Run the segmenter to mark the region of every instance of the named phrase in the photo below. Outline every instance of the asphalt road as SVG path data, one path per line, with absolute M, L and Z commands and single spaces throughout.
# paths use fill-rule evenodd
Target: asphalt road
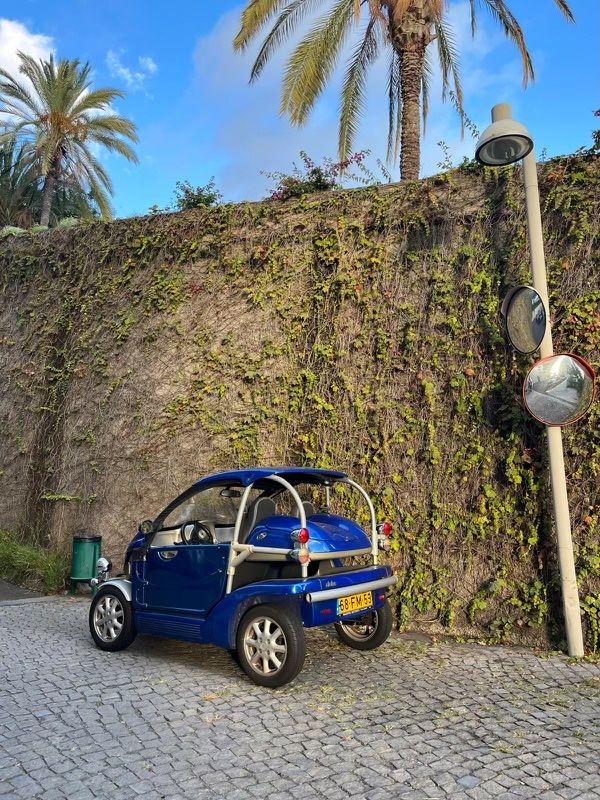
M 0 603 L 0 796 L 4 800 L 90 800 L 94 798 L 167 800 L 229 800 L 307 798 L 386 800 L 397 798 L 600 798 L 600 666 L 587 663 L 572 664 L 563 656 L 541 658 L 527 651 L 496 647 L 409 643 L 396 636 L 375 653 L 360 653 L 341 646 L 329 629 L 307 631 L 308 657 L 301 675 L 289 686 L 273 691 L 257 687 L 246 679 L 226 653 L 215 648 L 139 637 L 127 652 L 107 654 L 94 648 L 87 629 L 87 601 L 81 598 Z

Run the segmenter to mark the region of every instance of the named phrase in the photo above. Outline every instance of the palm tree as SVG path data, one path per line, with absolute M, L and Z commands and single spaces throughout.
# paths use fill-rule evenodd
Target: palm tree
M 0 227 L 13 226 L 28 228 L 40 217 L 43 201 L 43 181 L 34 154 L 26 144 L 18 145 L 13 138 L 0 145 Z M 94 219 L 97 215 L 97 210 L 94 202 L 78 184 L 66 183 L 56 189 L 50 219 L 50 223 L 55 223 L 66 217 L 74 217 L 84 219 Z
M 96 144 L 121 154 L 130 161 L 137 162 L 137 157 L 126 140 L 137 141 L 134 123 L 110 111 L 112 101 L 123 96 L 123 92 L 110 88 L 91 89 L 91 68 L 88 62 L 81 66 L 79 60 L 37 60 L 19 51 L 19 70 L 28 80 L 30 84 L 20 83 L 4 70 L 0 68 L 0 111 L 6 130 L 0 134 L 0 144 L 15 137 L 26 142 L 34 153 L 40 172 L 44 179 L 40 223 L 48 225 L 56 190 L 65 184 L 76 185 L 89 194 L 97 205 L 103 218 L 109 219 L 111 215 L 109 196 L 113 192 L 109 176 L 92 149 Z
M 32 167 L 32 163 L 24 145 L 17 147 L 15 140 L 10 140 L 0 147 L 0 226 L 9 226 L 28 227 L 33 223 L 32 204 L 35 192 L 36 175 Z
M 420 163 L 421 114 L 424 123 L 427 117 L 429 79 L 431 72 L 431 52 L 428 46 L 435 41 L 442 73 L 443 100 L 450 94 L 460 116 L 464 120 L 463 100 L 458 67 L 458 55 L 447 17 L 448 0 L 328 0 L 327 14 L 321 16 L 292 52 L 285 71 L 280 109 L 296 125 L 303 125 L 334 70 L 341 52 L 354 26 L 360 23 L 364 11 L 365 20 L 346 70 L 341 96 L 338 153 L 343 161 L 351 152 L 365 98 L 366 73 L 385 47 L 389 50 L 389 68 L 387 86 L 389 105 L 388 136 L 388 158 L 400 156 L 401 179 L 418 179 Z M 273 23 L 261 46 L 251 71 L 250 82 L 254 81 L 277 48 L 283 44 L 309 14 L 324 4 L 324 0 L 249 0 L 241 18 L 241 28 L 234 41 L 234 48 L 243 51 L 266 23 Z M 533 67 L 521 27 L 504 0 L 480 0 L 517 48 L 521 58 L 524 85 L 534 78 Z M 477 21 L 475 0 L 469 0 L 471 19 L 471 34 L 475 33 Z M 573 17 L 566 0 L 553 0 L 569 21 Z

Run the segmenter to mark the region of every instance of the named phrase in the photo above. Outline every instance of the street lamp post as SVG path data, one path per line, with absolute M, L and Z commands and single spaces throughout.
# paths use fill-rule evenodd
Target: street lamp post
M 525 127 L 512 119 L 510 105 L 502 103 L 492 108 L 492 123 L 482 134 L 476 149 L 476 159 L 486 166 L 503 166 L 523 159 L 526 208 L 533 285 L 542 299 L 548 314 L 549 307 L 536 162 L 533 152 L 533 140 Z M 546 426 L 550 471 L 562 588 L 562 596 L 569 655 L 580 657 L 584 655 L 584 649 L 578 591 L 576 577 L 561 432 L 560 427 Z M 539 349 L 542 358 L 553 355 L 553 348 L 549 316 L 548 325 Z

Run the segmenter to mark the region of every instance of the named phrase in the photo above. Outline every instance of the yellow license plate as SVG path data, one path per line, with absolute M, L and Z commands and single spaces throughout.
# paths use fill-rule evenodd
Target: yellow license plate
M 338 599 L 337 608 L 337 614 L 340 615 L 352 613 L 361 610 L 370 608 L 373 602 L 372 597 L 372 592 L 370 591 L 343 597 Z

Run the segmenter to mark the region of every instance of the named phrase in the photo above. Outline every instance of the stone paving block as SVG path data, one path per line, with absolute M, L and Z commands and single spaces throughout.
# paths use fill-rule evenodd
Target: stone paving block
M 87 630 L 87 602 L 56 600 L 33 606 L 3 607 L 0 616 L 0 777 L 19 778 L 18 785 L 0 784 L 3 800 L 88 800 L 92 797 L 115 800 L 236 800 L 385 799 L 470 798 L 477 800 L 600 798 L 598 763 L 597 702 L 584 681 L 600 680 L 599 665 L 570 663 L 563 656 L 540 659 L 525 650 L 438 645 L 419 650 L 403 649 L 401 659 L 393 642 L 371 654 L 344 649 L 327 630 L 308 630 L 306 667 L 292 686 L 274 692 L 252 685 L 219 649 L 140 637 L 128 651 L 111 655 L 93 649 Z

